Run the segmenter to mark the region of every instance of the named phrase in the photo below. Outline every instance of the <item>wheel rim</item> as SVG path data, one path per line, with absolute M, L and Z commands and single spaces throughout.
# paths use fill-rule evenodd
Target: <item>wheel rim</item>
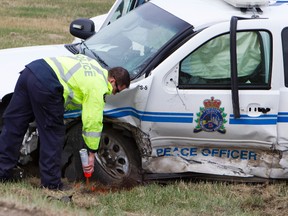
M 101 139 L 99 148 L 97 154 L 95 154 L 95 157 L 98 162 L 106 172 L 114 178 L 119 179 L 120 179 L 128 175 L 129 169 L 129 161 L 127 155 L 125 151 L 119 142 L 111 137 L 104 135 Z

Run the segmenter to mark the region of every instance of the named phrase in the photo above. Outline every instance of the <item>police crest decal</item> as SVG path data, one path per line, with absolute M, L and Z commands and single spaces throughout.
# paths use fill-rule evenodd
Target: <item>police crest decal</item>
M 224 112 L 224 108 L 220 108 L 221 102 L 221 101 L 217 99 L 215 101 L 214 97 L 211 97 L 211 99 L 207 99 L 203 101 L 203 103 L 204 107 L 200 107 L 200 112 L 197 113 L 197 119 L 194 121 L 198 124 L 197 125 L 194 129 L 194 133 L 197 133 L 203 131 L 201 130 L 208 132 L 213 132 L 217 131 L 220 133 L 226 133 L 225 124 L 227 122 L 226 119 L 227 114 L 225 113 Z

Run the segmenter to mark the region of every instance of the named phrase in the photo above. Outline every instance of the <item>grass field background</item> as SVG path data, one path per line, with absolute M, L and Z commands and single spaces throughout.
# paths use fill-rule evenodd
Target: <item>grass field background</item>
M 37 0 L 1 0 L 0 15 L 0 49 L 13 47 L 37 45 L 48 44 L 59 44 L 72 42 L 73 38 L 69 32 L 69 26 L 72 20 L 79 18 L 88 18 L 106 13 L 110 8 L 114 2 L 113 0 Z
M 164 185 L 154 184 L 140 185 L 129 190 L 111 190 L 107 188 L 99 188 L 97 183 L 93 183 L 88 187 L 82 182 L 71 183 L 74 189 L 67 192 L 55 192 L 38 189 L 39 178 L 31 177 L 21 182 L 0 184 L 0 215 L 26 216 L 31 215 L 37 216 L 54 215 L 126 215 L 130 216 L 145 215 L 168 215 L 204 215 L 257 215 L 262 216 L 287 215 L 288 209 L 288 192 L 286 183 L 262 184 L 231 184 L 220 182 L 189 182 L 177 181 Z M 0 15 L 0 49 L 16 47 L 50 44 L 70 43 L 73 39 L 69 32 L 69 25 L 72 20 L 82 17 L 90 17 L 105 13 L 109 10 L 114 1 L 110 0 L 1 0 Z M 72 196 L 72 202 L 61 199 L 68 196 Z M 91 185 L 96 188 L 93 192 L 89 189 Z M 2 77 L 5 77 L 2 70 Z

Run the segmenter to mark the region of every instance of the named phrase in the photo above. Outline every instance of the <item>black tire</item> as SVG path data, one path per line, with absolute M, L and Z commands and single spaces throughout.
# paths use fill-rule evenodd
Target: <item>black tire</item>
M 82 125 L 83 124 L 79 123 L 68 129 L 70 130 L 66 133 L 66 141 L 63 149 L 62 156 L 62 177 L 66 177 L 69 181 L 77 181 L 82 180 L 84 179 L 84 175 L 82 171 L 81 160 L 79 154 L 79 150 L 85 146 L 84 141 L 81 135 L 82 133 Z
M 141 182 L 139 171 L 140 163 L 140 155 L 136 147 L 136 145 L 131 138 L 126 137 L 118 131 L 112 128 L 104 127 L 98 151 L 95 155 L 95 159 L 94 172 L 91 179 L 99 182 L 105 185 L 109 185 L 117 187 L 131 187 Z M 79 152 L 81 148 L 85 147 L 84 141 L 82 137 L 82 124 L 80 123 L 71 128 L 67 134 L 67 141 L 63 153 L 64 157 L 62 157 L 63 161 L 63 175 L 70 181 L 84 180 Z

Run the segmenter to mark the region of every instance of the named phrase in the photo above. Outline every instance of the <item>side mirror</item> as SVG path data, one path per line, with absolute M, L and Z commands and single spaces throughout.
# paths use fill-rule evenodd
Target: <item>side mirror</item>
M 74 36 L 85 40 L 86 39 L 95 34 L 95 26 L 93 21 L 89 19 L 84 18 L 80 18 L 71 22 L 70 27 L 70 33 Z

